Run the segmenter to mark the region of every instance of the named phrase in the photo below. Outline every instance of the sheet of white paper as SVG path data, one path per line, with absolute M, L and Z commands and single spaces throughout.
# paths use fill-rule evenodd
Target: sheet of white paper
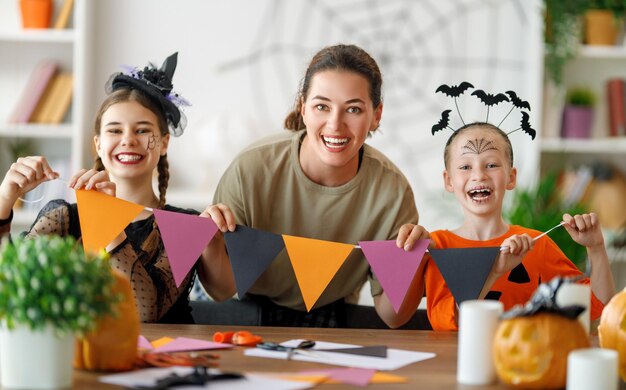
M 359 368 L 368 368 L 380 370 L 394 370 L 410 364 L 435 357 L 436 353 L 424 352 L 417 352 L 395 349 L 388 349 L 386 358 L 365 356 L 332 352 L 322 352 L 323 349 L 358 347 L 360 346 L 356 345 L 316 341 L 315 347 L 310 350 L 319 356 L 314 357 L 307 355 L 296 353 L 292 355 L 292 360 L 304 361 Z M 286 359 L 288 352 L 274 351 L 257 348 L 251 348 L 244 351 L 245 356 L 262 357 L 280 359 Z M 297 340 L 290 340 L 280 344 L 290 347 L 294 347 L 303 340 Z
M 309 389 L 313 387 L 312 383 L 291 381 L 273 378 L 259 374 L 246 374 L 246 378 L 211 382 L 208 383 L 203 386 L 176 386 L 176 389 L 184 390 L 199 389 L 224 390 L 238 390 L 242 389 L 259 390 L 292 390 Z M 180 375 L 184 375 L 189 373 L 194 369 L 190 367 L 170 367 L 166 368 L 151 368 L 122 373 L 107 375 L 99 377 L 99 381 L 105 383 L 129 387 L 146 386 L 152 386 L 156 384 L 157 380 L 174 373 Z M 211 370 L 214 374 L 219 371 Z

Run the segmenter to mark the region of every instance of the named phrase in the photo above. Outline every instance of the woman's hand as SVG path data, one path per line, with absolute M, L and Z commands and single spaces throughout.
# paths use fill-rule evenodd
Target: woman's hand
M 14 203 L 25 194 L 44 182 L 58 178 L 59 174 L 52 169 L 45 157 L 39 156 L 19 157 L 16 162 L 11 165 L 0 186 L 0 201 L 9 205 L 9 209 L 13 207 Z
M 430 234 L 425 228 L 420 225 L 410 224 L 404 224 L 399 230 L 397 239 L 396 240 L 396 244 L 398 248 L 404 248 L 405 251 L 410 251 L 418 240 L 425 239 L 430 239 Z
M 204 211 L 199 215 L 203 217 L 211 218 L 218 227 L 221 232 L 224 233 L 228 231 L 234 232 L 236 227 L 235 219 L 234 215 L 228 206 L 218 203 L 219 204 L 211 205 L 207 206 Z
M 85 170 L 87 169 L 82 169 L 72 176 L 69 183 L 69 187 L 75 190 L 83 189 L 89 190 L 94 189 L 111 196 L 116 196 L 116 184 L 110 180 L 108 173 L 104 170 L 100 171 L 93 169 Z

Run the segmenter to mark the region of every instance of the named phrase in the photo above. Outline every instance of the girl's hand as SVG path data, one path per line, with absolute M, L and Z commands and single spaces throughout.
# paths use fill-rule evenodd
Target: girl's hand
M 581 214 L 573 216 L 566 214 L 563 215 L 564 226 L 574 241 L 581 245 L 588 247 L 604 246 L 604 240 L 598 217 L 595 213 L 590 213 L 588 214 Z
M 501 247 L 503 247 L 493 268 L 493 271 L 498 277 L 510 271 L 519 265 L 522 261 L 524 257 L 534 246 L 534 240 L 527 234 L 523 234 L 521 235 L 513 235 L 504 240 Z
M 210 205 L 199 215 L 203 217 L 211 218 L 215 223 L 218 227 L 221 232 L 224 233 L 228 231 L 234 232 L 236 227 L 235 219 L 234 215 L 228 206 L 219 203 L 214 205 Z
M 16 200 L 42 183 L 51 180 L 57 179 L 60 175 L 50 167 L 45 157 L 39 156 L 34 156 L 30 157 L 24 157 L 18 158 L 16 162 L 11 165 L 0 186 L 0 197 L 3 201 L 10 202 L 12 207 Z
M 398 248 L 404 248 L 405 251 L 410 251 L 418 240 L 423 239 L 430 239 L 430 234 L 425 228 L 420 225 L 410 224 L 405 224 L 399 229 L 398 236 L 396 242 Z
M 83 189 L 88 190 L 94 189 L 111 196 L 116 196 L 116 185 L 110 179 L 106 170 L 98 171 L 94 169 L 82 169 L 73 175 L 69 182 L 69 187 L 75 190 Z

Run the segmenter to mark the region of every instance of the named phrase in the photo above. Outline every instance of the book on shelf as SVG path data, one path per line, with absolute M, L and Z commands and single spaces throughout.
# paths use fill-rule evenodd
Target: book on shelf
M 57 124 L 63 122 L 64 118 L 70 107 L 73 89 L 73 75 L 68 72 L 60 72 L 54 76 L 47 89 L 44 95 L 32 116 L 31 122 L 36 123 L 44 123 Z
M 37 64 L 31 73 L 27 82 L 18 100 L 8 121 L 10 123 L 26 123 L 30 121 L 44 95 L 46 94 L 46 90 L 52 80 L 58 71 L 58 64 L 50 60 L 44 60 Z
M 74 0 L 64 0 L 63 4 L 58 14 L 54 24 L 54 29 L 63 29 L 67 28 L 70 16 L 72 11 Z
M 612 137 L 622 136 L 626 135 L 626 100 L 625 95 L 626 91 L 624 79 L 618 78 L 613 78 L 606 81 L 607 101 L 609 125 L 609 135 Z

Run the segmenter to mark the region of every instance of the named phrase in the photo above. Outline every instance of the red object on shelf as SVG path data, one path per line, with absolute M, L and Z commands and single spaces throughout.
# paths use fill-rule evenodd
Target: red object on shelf
M 606 82 L 608 114 L 609 118 L 609 135 L 613 137 L 622 136 L 626 135 L 626 130 L 625 95 L 625 83 L 623 79 L 616 78 L 614 79 L 610 79 Z

